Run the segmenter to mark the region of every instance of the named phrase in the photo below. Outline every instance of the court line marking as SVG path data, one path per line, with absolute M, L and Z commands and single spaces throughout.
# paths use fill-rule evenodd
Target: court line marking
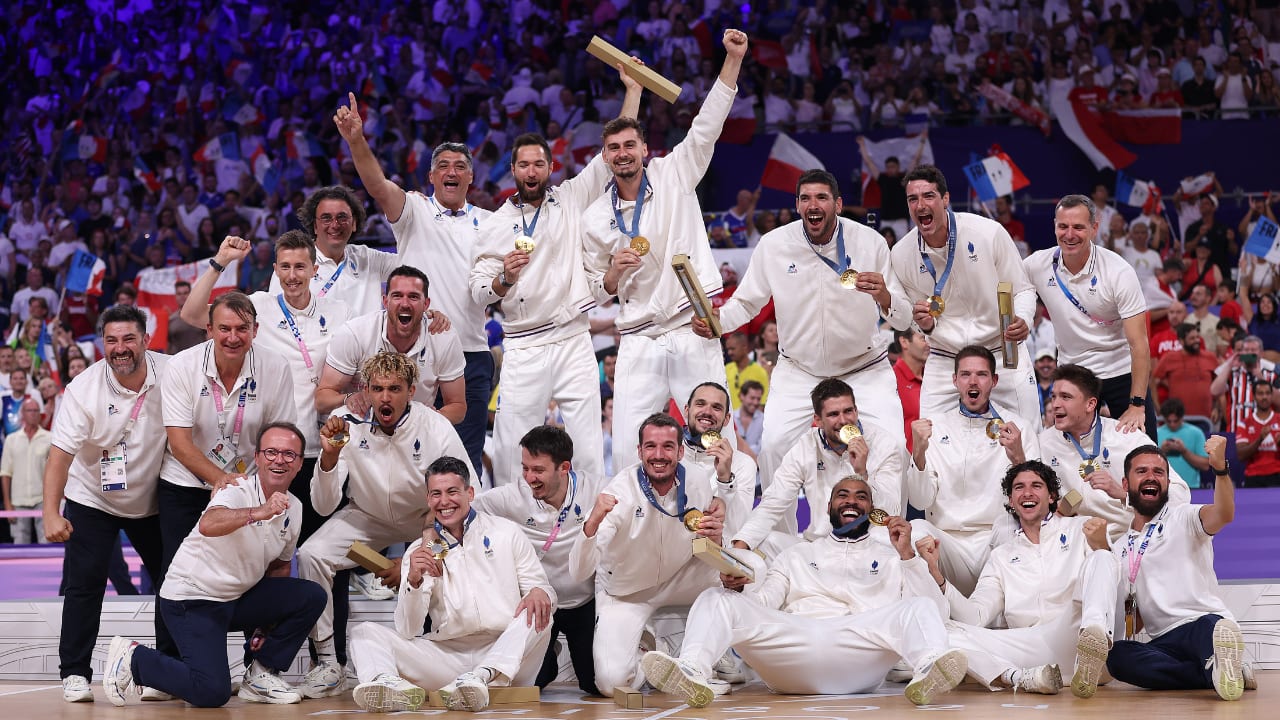
M 60 684 L 51 686 L 34 688 L 0 693 L 0 697 L 43 691 L 60 688 L 62 687 Z
M 690 709 L 690 706 L 686 704 L 681 704 L 681 705 L 645 718 L 642 720 L 660 720 L 671 715 Z

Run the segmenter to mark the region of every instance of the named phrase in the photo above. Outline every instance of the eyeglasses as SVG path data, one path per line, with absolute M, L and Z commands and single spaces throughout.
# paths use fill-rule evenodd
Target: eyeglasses
M 345 213 L 341 213 L 337 215 L 325 214 L 319 216 L 318 219 L 321 224 L 327 226 L 336 224 L 341 225 L 346 225 L 352 223 L 352 216 Z
M 273 462 L 279 459 L 286 464 L 290 464 L 298 460 L 300 456 L 297 452 L 290 450 L 279 450 L 275 448 L 264 448 L 259 451 L 268 461 Z

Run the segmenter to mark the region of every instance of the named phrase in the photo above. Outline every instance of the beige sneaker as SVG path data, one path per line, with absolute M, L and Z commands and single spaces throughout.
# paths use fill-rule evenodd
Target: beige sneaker
M 1100 626 L 1091 626 L 1081 630 L 1078 637 L 1076 666 L 1071 685 L 1073 695 L 1080 698 L 1090 698 L 1096 693 L 1100 678 L 1105 667 L 1110 645 L 1106 632 Z
M 967 671 L 967 659 L 962 651 L 953 649 L 933 658 L 916 671 L 915 676 L 905 689 L 905 694 L 909 701 L 918 706 L 931 704 L 934 698 L 951 690 L 962 682 Z
M 697 708 L 705 707 L 713 701 L 715 694 L 703 673 L 689 664 L 658 651 L 653 651 L 645 654 L 641 662 L 641 669 L 648 682 L 661 692 L 681 698 L 691 707 Z

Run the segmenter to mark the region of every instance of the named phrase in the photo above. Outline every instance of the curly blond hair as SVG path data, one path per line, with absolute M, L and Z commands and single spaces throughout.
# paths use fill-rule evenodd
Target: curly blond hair
M 361 367 L 361 378 L 365 385 L 369 384 L 370 378 L 375 375 L 390 375 L 397 376 L 404 380 L 407 387 L 415 387 L 418 377 L 418 368 L 409 357 L 402 353 L 387 351 L 381 351 L 364 361 Z

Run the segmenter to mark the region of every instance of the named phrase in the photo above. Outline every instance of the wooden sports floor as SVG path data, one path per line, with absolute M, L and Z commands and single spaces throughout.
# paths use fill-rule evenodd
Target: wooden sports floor
M 1239 702 L 1221 702 L 1212 691 L 1151 692 L 1116 683 L 1100 688 L 1094 699 L 1075 699 L 1067 689 L 1057 696 L 989 692 L 976 686 L 965 685 L 942 698 L 946 703 L 915 708 L 902 695 L 902 685 L 885 684 L 880 693 L 854 696 L 784 696 L 771 694 L 759 682 L 743 686 L 731 695 L 720 697 L 707 708 L 692 709 L 663 694 L 646 694 L 644 709 L 624 710 L 609 699 L 585 697 L 574 686 L 554 685 L 545 692 L 541 703 L 493 706 L 477 714 L 425 708 L 419 711 L 398 713 L 398 717 L 425 716 L 448 718 L 486 717 L 507 720 L 834 720 L 892 720 L 909 717 L 922 718 L 921 712 L 940 712 L 956 720 L 1014 720 L 1154 718 L 1158 720 L 1220 720 L 1280 718 L 1280 671 L 1259 671 L 1257 691 L 1247 691 Z M 100 685 L 94 684 L 95 703 L 70 704 L 61 701 L 60 685 L 46 682 L 4 682 L 0 684 L 0 719 L 9 720 L 64 718 L 73 720 L 250 719 L 288 720 L 363 714 L 347 696 L 322 700 L 305 700 L 301 705 L 275 706 L 246 703 L 234 697 L 223 709 L 195 710 L 178 701 L 114 707 L 106 700 Z

